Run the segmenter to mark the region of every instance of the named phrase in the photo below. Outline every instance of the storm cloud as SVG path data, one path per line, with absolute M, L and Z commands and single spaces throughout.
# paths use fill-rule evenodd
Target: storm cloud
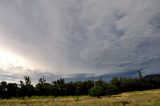
M 144 73 L 160 73 L 160 11 L 160 0 L 124 0 L 122 1 L 116 0 L 49 0 L 0 0 L 0 45 L 4 48 L 6 48 L 17 54 L 22 56 L 34 63 L 36 68 L 41 71 L 56 74 L 65 75 L 69 74 L 86 73 L 103 74 L 120 72 L 134 70 L 144 68 Z M 13 74 L 17 71 L 8 71 Z

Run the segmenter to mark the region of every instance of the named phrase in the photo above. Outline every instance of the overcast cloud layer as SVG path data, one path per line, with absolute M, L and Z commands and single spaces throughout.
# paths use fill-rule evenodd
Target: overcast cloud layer
M 85 0 L 0 0 L 0 45 L 4 48 L 6 48 L 17 54 L 22 56 L 34 63 L 37 70 L 41 70 L 40 72 L 46 72 L 56 74 L 63 74 L 90 73 L 98 74 L 120 72 L 134 70 L 141 68 L 146 68 L 142 71 L 146 73 L 160 73 L 160 4 L 160 0 Z M 10 75 L 11 76 L 15 74 L 18 75 L 13 67 L 12 71 L 7 71 Z M 28 71 L 21 69 L 21 74 L 25 73 L 24 76 Z M 1 69 L 4 74 L 6 71 Z M 33 70 L 33 72 L 38 72 Z

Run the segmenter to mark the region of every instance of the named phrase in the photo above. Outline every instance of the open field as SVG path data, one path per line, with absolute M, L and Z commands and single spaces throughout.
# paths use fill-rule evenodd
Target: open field
M 21 99 L 0 100 L 0 106 L 160 106 L 160 89 L 156 90 L 141 91 L 129 92 L 116 95 L 102 97 L 100 98 L 91 97 L 87 96 L 82 96 L 78 97 L 74 96 L 64 97 L 56 97 L 58 98 L 50 97 L 46 97 L 48 98 L 42 97 L 36 97 Z

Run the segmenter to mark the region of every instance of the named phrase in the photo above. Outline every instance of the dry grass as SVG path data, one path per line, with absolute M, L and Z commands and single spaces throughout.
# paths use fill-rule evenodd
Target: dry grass
M 44 98 L 46 97 L 35 97 L 28 99 L 30 98 L 22 99 L 18 99 L 4 100 L 0 100 L 0 106 L 160 106 L 160 89 L 158 90 L 138 91 L 134 92 L 123 93 L 118 95 L 108 96 L 103 97 L 99 98 L 95 98 L 87 96 L 80 96 L 79 98 L 70 96 L 71 97 L 58 97 L 56 98 L 50 97 Z

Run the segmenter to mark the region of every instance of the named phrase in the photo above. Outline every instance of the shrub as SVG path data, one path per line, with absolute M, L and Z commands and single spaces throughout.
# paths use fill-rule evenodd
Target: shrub
M 89 91 L 89 95 L 95 97 L 97 97 L 104 96 L 106 93 L 103 87 L 99 86 L 96 86 L 92 87 Z

